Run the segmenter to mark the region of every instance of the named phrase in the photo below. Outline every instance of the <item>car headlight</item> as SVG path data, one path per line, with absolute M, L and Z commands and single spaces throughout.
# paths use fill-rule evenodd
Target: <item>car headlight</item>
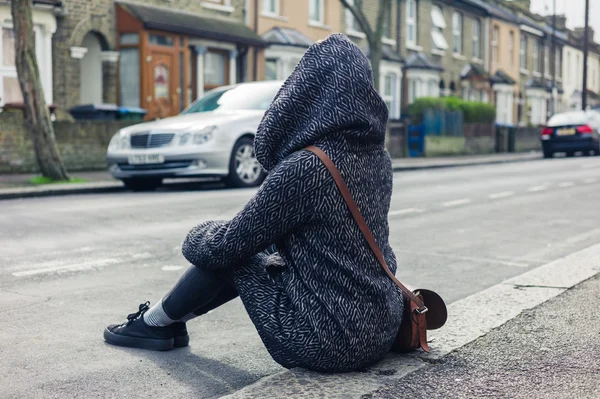
M 179 145 L 183 146 L 184 145 L 200 145 L 205 143 L 211 140 L 217 128 L 216 126 L 209 126 L 196 132 L 186 133 L 180 136 L 179 141 Z
M 117 132 L 112 138 L 109 144 L 108 149 L 110 151 L 116 151 L 125 149 L 129 148 L 130 144 L 130 141 L 129 136 L 121 134 L 120 132 Z

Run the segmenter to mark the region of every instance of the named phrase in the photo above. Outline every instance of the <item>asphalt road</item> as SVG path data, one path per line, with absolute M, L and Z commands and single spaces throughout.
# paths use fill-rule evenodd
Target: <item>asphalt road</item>
M 121 321 L 144 300 L 155 301 L 168 290 L 187 265 L 180 253 L 180 244 L 188 230 L 202 220 L 231 217 L 253 194 L 253 190 L 227 190 L 196 186 L 194 190 L 180 188 L 152 193 L 129 193 L 0 201 L 0 384 L 2 397 L 184 397 L 211 398 L 229 393 L 282 369 L 269 358 L 238 299 L 189 325 L 191 347 L 162 354 L 111 347 L 102 342 L 102 329 L 108 324 Z M 398 277 L 409 285 L 430 287 L 452 302 L 599 241 L 600 157 L 549 160 L 521 163 L 401 173 L 395 176 L 395 193 L 390 213 L 391 241 L 399 259 Z

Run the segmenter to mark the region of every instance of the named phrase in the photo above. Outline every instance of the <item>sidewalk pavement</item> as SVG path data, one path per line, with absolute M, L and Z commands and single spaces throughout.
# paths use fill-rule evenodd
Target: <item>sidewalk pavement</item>
M 0 175 L 0 199 L 24 198 L 28 197 L 109 192 L 123 190 L 122 183 L 112 178 L 108 171 L 97 171 L 95 172 L 73 172 L 69 174 L 73 178 L 84 179 L 86 183 L 40 185 L 31 185 L 28 180 L 37 175 L 31 174 L 10 174 Z M 429 169 L 468 166 L 496 164 L 501 163 L 523 162 L 537 160 L 542 158 L 539 152 L 530 152 L 526 153 L 514 153 L 466 156 L 430 158 L 401 158 L 393 160 L 393 167 L 395 172 Z
M 437 365 L 432 363 L 368 397 L 374 399 L 426 398 L 430 399 L 441 398 L 484 398 L 587 399 L 600 399 L 600 294 L 600 274 L 536 308 L 529 310 L 483 337 L 445 357 Z

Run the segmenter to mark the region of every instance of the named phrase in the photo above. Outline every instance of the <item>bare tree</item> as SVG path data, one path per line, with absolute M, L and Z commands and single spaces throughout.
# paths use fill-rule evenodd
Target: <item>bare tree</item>
M 384 24 L 385 14 L 390 11 L 391 0 L 380 0 L 375 27 L 372 27 L 363 10 L 362 4 L 363 0 L 340 0 L 343 6 L 352 13 L 361 30 L 365 34 L 369 49 L 369 57 L 373 71 L 374 83 L 376 88 L 379 89 L 379 79 L 380 73 L 379 69 L 382 56 L 382 38 L 384 31 Z
M 61 159 L 58 149 L 48 107 L 45 100 L 35 53 L 35 40 L 32 17 L 33 0 L 11 0 L 11 7 L 12 18 L 15 32 L 15 41 L 16 65 L 19 82 L 23 97 L 25 126 L 31 133 L 38 167 L 43 176 L 57 181 L 69 179 L 66 169 Z

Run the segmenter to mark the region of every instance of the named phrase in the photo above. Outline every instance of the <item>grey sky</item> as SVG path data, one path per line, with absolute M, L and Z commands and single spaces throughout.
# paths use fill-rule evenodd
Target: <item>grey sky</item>
M 556 10 L 557 14 L 566 14 L 567 18 L 567 25 L 569 28 L 580 27 L 584 27 L 585 0 L 556 0 Z M 600 16 L 600 0 L 589 0 L 590 6 L 590 14 L 589 23 L 595 30 L 595 40 L 596 42 L 600 41 L 600 19 L 596 18 L 591 18 L 592 15 Z M 554 0 L 531 0 L 532 5 L 531 10 L 536 13 L 544 15 L 553 13 L 553 6 Z

